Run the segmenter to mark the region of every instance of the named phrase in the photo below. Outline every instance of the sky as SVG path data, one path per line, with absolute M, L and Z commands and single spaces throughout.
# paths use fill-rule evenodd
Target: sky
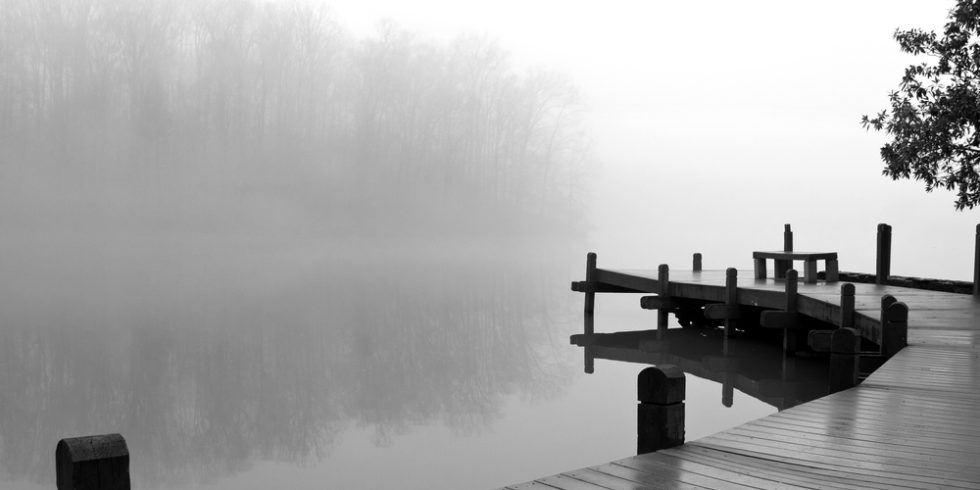
M 593 231 L 581 245 L 599 253 L 600 266 L 653 267 L 660 263 L 687 268 L 693 251 L 705 253 L 705 268 L 747 267 L 751 251 L 780 248 L 783 223 L 794 224 L 797 250 L 840 252 L 842 270 L 874 271 L 875 226 L 881 221 L 894 225 L 892 273 L 971 280 L 976 211 L 955 212 L 952 192 L 926 193 L 921 182 L 894 182 L 883 176 L 879 150 L 886 137 L 860 127 L 860 117 L 887 108 L 887 93 L 897 88 L 904 67 L 915 60 L 901 51 L 892 36 L 897 28 L 941 29 L 953 1 L 832 1 L 818 2 L 753 1 L 539 2 L 381 1 L 344 1 L 329 3 L 340 21 L 357 35 L 368 35 L 383 17 L 431 39 L 450 39 L 461 33 L 479 33 L 499 42 L 520 66 L 542 65 L 567 74 L 579 87 L 589 108 L 586 117 L 596 161 L 589 171 Z

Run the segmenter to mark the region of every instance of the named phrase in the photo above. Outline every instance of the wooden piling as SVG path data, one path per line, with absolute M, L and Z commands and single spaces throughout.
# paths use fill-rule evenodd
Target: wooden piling
M 61 439 L 56 446 L 56 484 L 58 490 L 130 490 L 129 453 L 126 441 L 119 433 Z
M 857 386 L 858 381 L 860 344 L 861 336 L 854 328 L 839 328 L 833 331 L 831 338 L 831 349 L 828 381 L 830 393 L 834 393 Z
M 843 328 L 854 328 L 855 301 L 855 286 L 850 283 L 844 283 L 840 289 L 840 311 L 839 326 Z
M 597 261 L 597 257 L 596 253 L 587 253 L 586 278 L 585 282 L 588 286 L 585 293 L 584 306 L 584 334 L 587 336 L 594 334 L 594 315 L 595 293 L 595 274 Z M 590 374 L 594 372 L 594 347 L 586 346 L 584 349 L 584 371 Z
M 731 308 L 737 308 L 737 269 L 729 267 L 726 271 L 726 304 Z M 736 316 L 731 315 L 725 319 L 725 325 L 724 330 L 726 338 L 731 338 L 736 327 Z
M 668 328 L 668 323 L 669 309 L 667 306 L 669 295 L 669 268 L 667 264 L 660 264 L 658 268 L 658 294 L 662 301 L 662 305 L 658 310 L 658 318 L 657 323 L 658 337 L 662 337 Z
M 774 277 L 778 279 L 785 278 L 787 272 L 791 267 L 792 261 L 786 260 L 774 260 Z M 790 224 L 784 224 L 784 241 L 783 252 L 793 252 L 793 234 Z
M 639 373 L 637 387 L 638 406 L 637 417 L 637 454 L 643 454 L 684 444 L 685 426 L 685 407 L 686 387 L 685 376 L 682 370 L 674 365 L 665 364 L 654 367 L 648 367 Z
M 973 292 L 973 296 L 980 296 L 980 224 L 978 224 L 976 228 L 975 245 L 974 269 Z
M 878 225 L 877 233 L 876 272 L 876 283 L 880 285 L 886 284 L 890 275 L 890 271 L 892 231 L 892 227 L 884 222 Z
M 908 329 L 908 308 L 906 304 L 898 301 L 893 297 L 886 295 L 882 300 L 882 314 L 881 321 L 882 335 L 881 348 L 882 356 L 886 359 L 890 358 L 907 345 Z
M 692 268 L 693 272 L 702 272 L 702 253 L 693 253 L 693 264 Z
M 792 318 L 796 319 L 792 328 L 784 325 L 783 332 L 783 352 L 784 358 L 797 351 L 799 347 L 799 334 L 796 327 L 799 323 L 796 317 L 797 310 L 798 290 L 798 272 L 794 269 L 789 269 L 786 273 L 785 296 L 785 304 L 784 311 Z

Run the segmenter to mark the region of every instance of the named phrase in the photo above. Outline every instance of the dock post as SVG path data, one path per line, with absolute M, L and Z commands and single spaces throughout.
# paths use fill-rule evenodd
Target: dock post
M 974 271 L 973 294 L 975 296 L 980 296 L 980 224 L 978 224 L 976 228 L 975 244 Z
M 855 286 L 851 283 L 844 283 L 840 289 L 840 302 L 841 308 L 839 322 L 839 326 L 842 328 L 854 328 L 855 300 Z
M 786 277 L 786 273 L 791 267 L 791 261 L 785 260 L 774 260 L 774 277 L 779 279 Z M 790 224 L 784 224 L 784 241 L 783 252 L 793 252 L 793 234 Z
M 854 387 L 858 382 L 858 378 L 860 343 L 861 336 L 854 328 L 840 328 L 833 331 L 831 338 L 831 348 L 829 372 L 829 392 L 833 393 Z
M 66 438 L 59 441 L 56 448 L 56 484 L 58 490 L 130 490 L 129 453 L 126 442 L 120 434 L 107 434 L 91 436 Z
M 737 307 L 737 269 L 731 267 L 726 269 L 726 305 L 733 307 Z M 730 316 L 725 319 L 724 329 L 725 337 L 729 338 L 733 336 L 737 321 L 734 317 Z
M 662 338 L 668 328 L 669 304 L 668 297 L 669 299 L 669 267 L 666 263 L 658 266 L 658 295 L 662 302 L 662 306 L 658 310 L 658 318 L 657 322 L 658 338 Z
M 584 335 L 591 336 L 594 332 L 594 315 L 595 293 L 595 276 L 597 257 L 596 253 L 588 253 L 587 257 L 586 278 L 586 284 L 587 288 L 585 293 L 584 308 Z M 584 346 L 584 372 L 590 374 L 594 372 L 594 348 L 591 344 Z
M 693 272 L 702 272 L 702 253 L 693 253 L 693 266 L 692 268 Z
M 898 301 L 890 295 L 887 295 L 882 298 L 881 335 L 881 347 L 882 357 L 887 360 L 898 352 L 907 345 L 908 325 L 908 308 L 906 304 Z
M 659 366 L 646 368 L 639 373 L 637 387 L 638 406 L 637 417 L 637 454 L 643 454 L 684 444 L 685 426 L 685 410 L 686 384 L 684 372 L 674 365 L 664 364 Z
M 890 275 L 891 243 L 892 239 L 891 233 L 892 228 L 889 224 L 881 223 L 877 229 L 876 276 L 876 283 L 880 285 L 886 284 Z
M 798 288 L 798 272 L 794 269 L 789 269 L 786 273 L 785 296 L 785 304 L 784 311 L 793 316 L 797 310 Z M 784 358 L 789 356 L 800 348 L 799 332 L 795 324 L 792 329 L 785 325 L 783 329 L 783 354 Z

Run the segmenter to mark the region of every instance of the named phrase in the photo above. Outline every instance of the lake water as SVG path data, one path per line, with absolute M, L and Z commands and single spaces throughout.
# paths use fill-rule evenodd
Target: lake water
M 582 260 L 559 255 L 523 261 L 473 251 L 405 254 L 371 250 L 339 254 L 267 241 L 141 236 L 23 234 L 3 244 L 0 347 L 0 429 L 3 488 L 53 488 L 55 447 L 60 438 L 119 431 L 128 441 L 134 487 L 147 489 L 379 488 L 489 488 L 627 456 L 635 451 L 635 381 L 640 365 L 598 360 L 595 375 L 583 374 L 581 349 L 568 344 L 568 336 L 581 331 L 582 295 L 569 291 L 569 281 L 581 279 Z M 688 441 L 775 411 L 772 407 L 737 393 L 733 408 L 721 406 L 721 385 L 688 377 Z M 639 309 L 636 297 L 600 296 L 597 308 L 597 332 L 651 328 L 656 315 Z

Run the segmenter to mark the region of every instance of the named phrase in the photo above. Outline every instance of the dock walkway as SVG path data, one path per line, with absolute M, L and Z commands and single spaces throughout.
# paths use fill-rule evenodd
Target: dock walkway
M 881 296 L 890 294 L 908 306 L 908 344 L 857 386 L 673 448 L 571 471 L 504 488 L 513 489 L 571 489 L 748 488 L 965 488 L 980 489 L 980 341 L 980 299 L 970 295 L 861 283 L 855 285 L 855 328 L 866 334 L 880 328 Z M 671 296 L 721 302 L 726 300 L 725 271 L 670 271 L 667 293 Z M 839 326 L 841 282 L 806 284 L 799 282 L 798 312 Z M 736 296 L 738 304 L 780 310 L 785 304 L 785 280 L 767 279 L 740 279 Z M 622 291 L 663 293 L 657 271 L 595 269 L 591 281 Z M 754 277 L 747 272 L 739 277 Z

